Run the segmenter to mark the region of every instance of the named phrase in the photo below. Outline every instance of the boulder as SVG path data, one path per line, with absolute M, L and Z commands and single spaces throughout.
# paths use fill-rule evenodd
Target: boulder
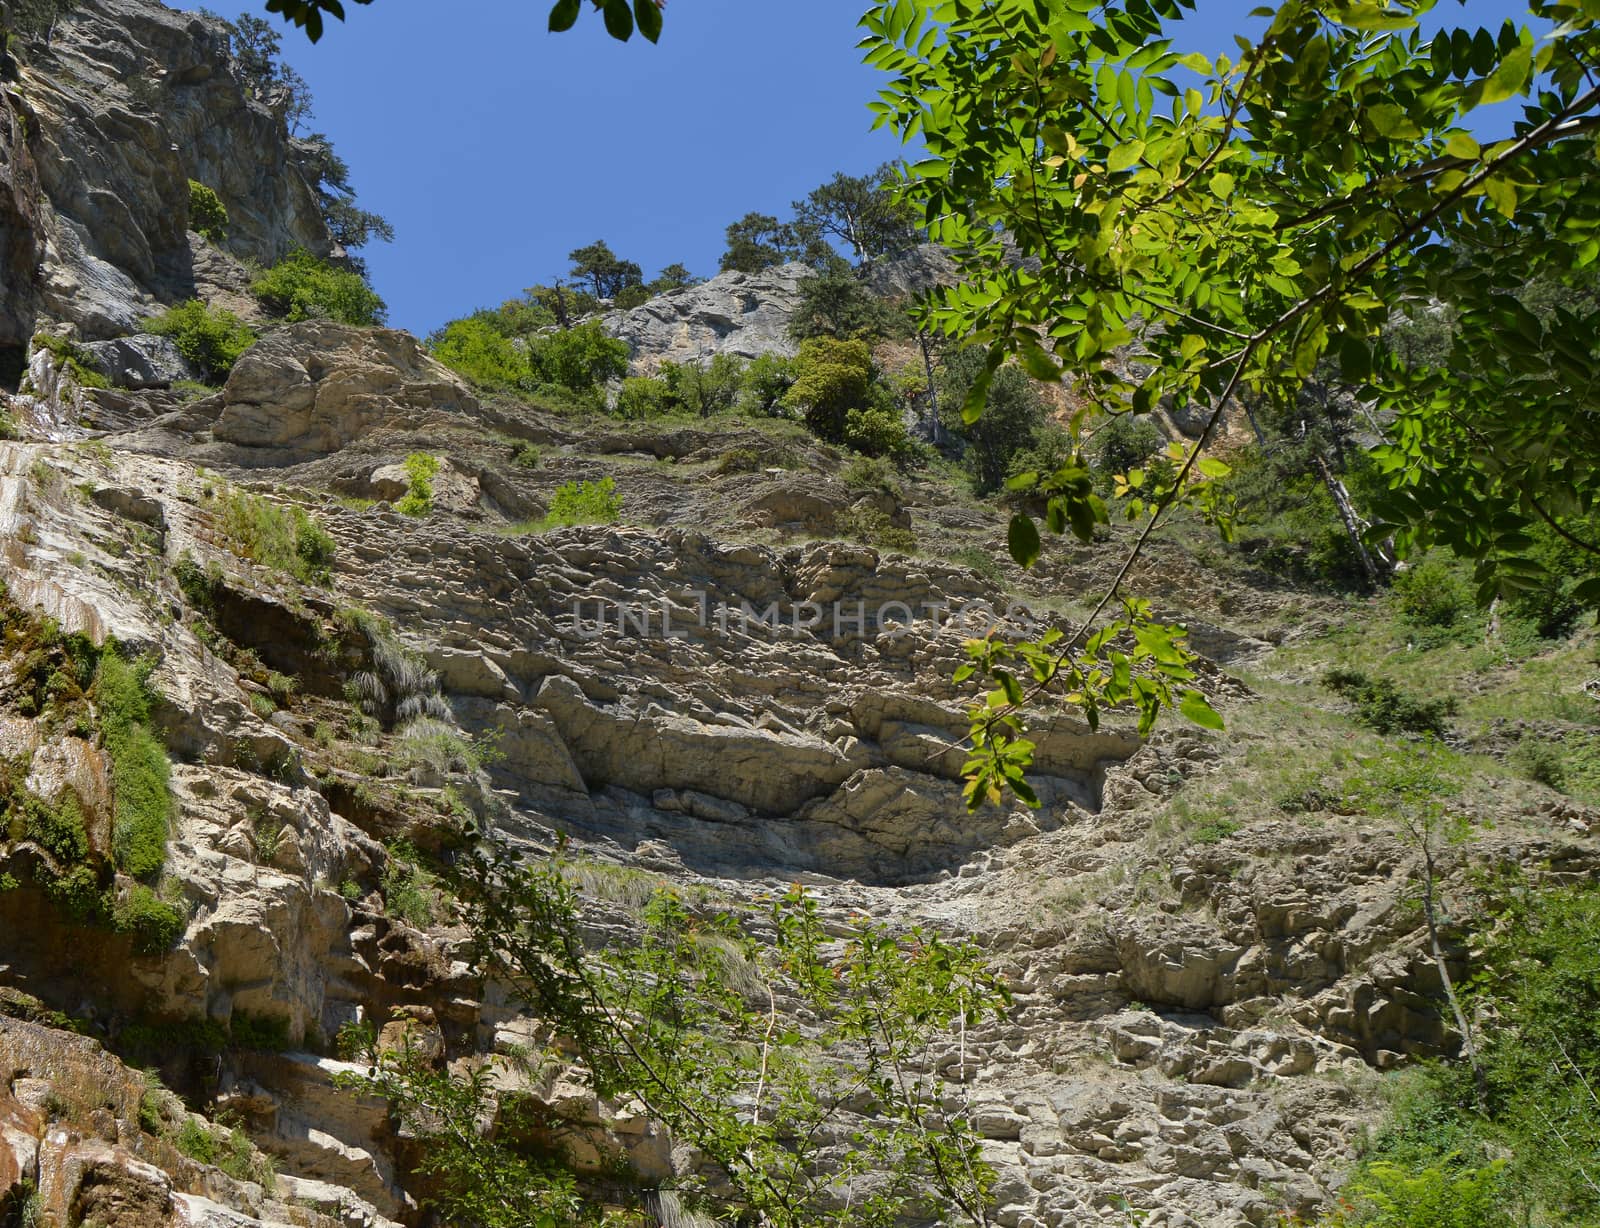
M 149 334 L 137 334 L 108 341 L 87 343 L 83 348 L 93 355 L 97 368 L 117 387 L 132 390 L 169 387 L 178 380 L 199 381 L 202 375 L 182 354 L 170 338 Z
M 305 321 L 276 331 L 251 348 L 237 362 L 224 389 L 221 411 L 213 431 L 216 440 L 252 448 L 284 449 L 305 458 L 333 452 L 382 427 L 417 427 L 440 415 L 474 413 L 478 403 L 458 378 L 429 356 L 414 336 L 397 330 L 360 328 L 327 321 Z

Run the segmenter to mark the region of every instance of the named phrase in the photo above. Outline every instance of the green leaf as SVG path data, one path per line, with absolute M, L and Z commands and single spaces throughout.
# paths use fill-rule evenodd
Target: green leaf
M 1031 377 L 1042 382 L 1056 383 L 1062 379 L 1063 372 L 1041 347 L 1025 344 L 1019 347 L 1019 356 L 1025 369 Z
M 1212 176 L 1210 183 L 1210 190 L 1218 198 L 1225 201 L 1231 196 L 1235 188 L 1235 177 L 1227 172 L 1220 172 Z
M 1119 145 L 1113 149 L 1107 159 L 1107 170 L 1113 173 L 1122 172 L 1139 162 L 1147 146 L 1143 140 L 1134 140 Z
M 1392 103 L 1378 103 L 1367 108 L 1365 113 L 1373 129 L 1380 135 L 1391 140 L 1401 140 L 1414 139 L 1421 136 L 1421 130 L 1400 107 Z
M 550 11 L 548 28 L 552 32 L 563 32 L 568 30 L 574 25 L 581 11 L 581 0 L 560 0 Z
M 634 15 L 640 32 L 650 43 L 657 43 L 662 29 L 663 21 L 661 11 L 654 0 L 634 0 Z
M 1344 377 L 1354 382 L 1365 381 L 1371 373 L 1371 352 L 1364 338 L 1352 333 L 1346 333 L 1341 344 L 1340 355 L 1341 370 Z
M 1191 690 L 1186 692 L 1180 706 L 1181 714 L 1195 724 L 1205 728 L 1220 731 L 1225 730 L 1225 724 L 1222 718 L 1211 706 L 1203 694 L 1197 691 Z
M 1450 156 L 1470 160 L 1476 160 L 1481 155 L 1481 148 L 1477 141 L 1466 132 L 1457 131 L 1451 133 L 1448 137 L 1445 144 L 1445 152 Z
M 1031 567 L 1037 560 L 1041 551 L 1041 541 L 1039 533 L 1031 518 L 1021 512 L 1012 517 L 1008 530 L 1008 550 L 1014 560 L 1023 568 Z
M 975 378 L 963 404 L 962 415 L 963 422 L 967 425 L 972 425 L 980 419 L 986 404 L 989 390 L 993 377 L 993 371 L 987 368 Z
M 626 0 L 605 0 L 603 11 L 604 22 L 609 35 L 620 41 L 628 41 L 633 33 L 634 23 L 632 13 Z
M 1523 91 L 1531 71 L 1532 48 L 1524 43 L 1507 55 L 1484 82 L 1479 101 L 1480 105 L 1489 105 L 1509 98 Z
M 1518 201 L 1517 193 L 1515 187 L 1504 179 L 1491 177 L 1483 182 L 1484 192 L 1494 207 L 1508 219 L 1514 216 Z

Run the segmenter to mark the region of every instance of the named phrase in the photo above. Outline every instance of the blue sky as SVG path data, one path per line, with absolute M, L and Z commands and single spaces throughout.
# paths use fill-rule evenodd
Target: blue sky
M 870 130 L 866 104 L 880 84 L 880 74 L 861 65 L 855 47 L 861 0 L 669 0 L 661 44 L 615 43 L 587 9 L 573 32 L 547 34 L 548 0 L 378 0 L 370 7 L 348 5 L 349 23 L 332 22 L 318 46 L 285 29 L 285 59 L 306 76 L 315 96 L 317 129 L 328 133 L 350 166 L 361 203 L 392 220 L 398 240 L 366 250 L 375 285 L 390 305 L 392 323 L 419 333 L 566 272 L 568 251 L 601 237 L 651 275 L 675 260 L 704 276 L 715 273 L 726 225 L 751 210 L 784 215 L 790 203 L 841 169 L 858 174 L 900 154 L 894 136 Z M 1256 0 L 1204 0 L 1185 24 L 1183 42 L 1206 53 L 1228 48 Z M 1497 23 L 1521 6 L 1479 1 L 1443 4 L 1438 15 L 1451 24 Z M 442 12 L 455 23 L 440 30 Z

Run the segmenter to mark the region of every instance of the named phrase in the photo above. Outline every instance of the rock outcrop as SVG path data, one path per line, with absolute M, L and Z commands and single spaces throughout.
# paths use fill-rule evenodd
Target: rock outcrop
M 601 319 L 606 330 L 629 345 L 633 374 L 651 374 L 663 360 L 681 363 L 704 362 L 721 353 L 747 359 L 768 353 L 792 355 L 796 348 L 787 331 L 788 322 L 799 302 L 799 284 L 812 270 L 801 264 L 789 264 L 755 273 L 725 272 L 701 284 L 667 292 L 632 310 L 610 312 Z
M 239 280 L 237 260 L 249 259 L 268 266 L 297 246 L 325 255 L 333 248 L 319 203 L 280 115 L 248 93 L 229 55 L 227 31 L 212 17 L 174 11 L 153 0 L 83 0 L 56 22 L 48 39 L 29 43 L 18 80 L 5 88 L 10 102 L 0 126 L 0 256 L 7 274 L 0 282 L 0 345 L 25 344 L 38 312 L 76 326 L 86 339 L 107 339 L 137 331 L 138 321 L 164 303 L 224 293 Z M 188 228 L 190 179 L 215 190 L 229 213 L 228 233 L 219 250 Z

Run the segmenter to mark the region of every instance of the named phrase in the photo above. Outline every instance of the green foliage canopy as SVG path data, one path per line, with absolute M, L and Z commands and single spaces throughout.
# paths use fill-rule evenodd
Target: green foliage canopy
M 1148 412 L 1166 400 L 1200 406 L 1209 425 L 1148 509 L 1144 538 L 1173 501 L 1207 489 L 1205 451 L 1228 403 L 1244 392 L 1264 402 L 1291 402 L 1322 358 L 1397 417 L 1378 456 L 1391 488 L 1380 529 L 1407 544 L 1438 540 L 1477 559 L 1484 596 L 1542 582 L 1528 528 L 1540 521 L 1563 533 L 1600 498 L 1600 421 L 1583 408 L 1600 330 L 1600 305 L 1575 303 L 1546 326 L 1512 297 L 1531 274 L 1564 280 L 1600 255 L 1600 207 L 1593 131 L 1600 126 L 1600 91 L 1587 74 L 1600 49 L 1593 8 L 1536 0 L 1529 12 L 1557 27 L 1542 43 L 1527 29 L 1418 31 L 1429 2 L 1315 4 L 1289 0 L 1270 10 L 1264 35 L 1216 57 L 1173 52 L 1169 41 L 1187 0 L 1125 0 L 1107 5 L 1025 0 L 881 0 L 862 19 L 868 61 L 893 77 L 872 106 L 879 123 L 926 145 L 906 193 L 938 241 L 956 253 L 965 282 L 940 293 L 925 322 L 948 337 L 985 345 L 990 372 L 1013 354 L 1038 379 L 1070 378 L 1087 407 Z M 1437 300 L 1455 311 L 1479 357 L 1458 369 L 1406 367 L 1387 351 L 1382 335 L 1395 306 L 1432 310 Z M 1092 669 L 1062 683 L 1061 671 L 1095 662 L 1105 629 L 1138 634 L 1137 618 L 1097 623 L 1119 595 L 1126 567 L 1091 618 L 1038 663 L 1036 681 L 1089 708 L 1107 696 Z M 1044 501 L 1049 528 L 1088 538 L 1103 514 L 1092 489 L 1068 469 L 1023 480 Z M 1481 143 L 1470 134 L 1480 108 L 1520 96 L 1524 114 L 1503 139 Z M 989 774 L 1011 739 L 994 722 L 1020 708 L 1021 688 L 978 715 L 997 743 L 975 758 L 974 771 Z M 1037 525 L 1014 521 L 1012 552 L 1024 564 L 1038 555 Z M 1148 721 L 1160 679 L 1128 696 Z M 988 381 L 979 379 L 964 411 L 974 421 L 982 414 Z M 1116 359 L 1130 345 L 1142 352 L 1134 373 Z M 1184 670 L 1181 645 L 1165 665 Z M 1600 600 L 1600 577 L 1584 593 Z
M 358 273 L 318 259 L 303 249 L 298 249 L 252 282 L 251 291 L 272 311 L 290 321 L 312 318 L 327 318 L 358 326 L 382 325 L 387 317 L 386 304 Z

